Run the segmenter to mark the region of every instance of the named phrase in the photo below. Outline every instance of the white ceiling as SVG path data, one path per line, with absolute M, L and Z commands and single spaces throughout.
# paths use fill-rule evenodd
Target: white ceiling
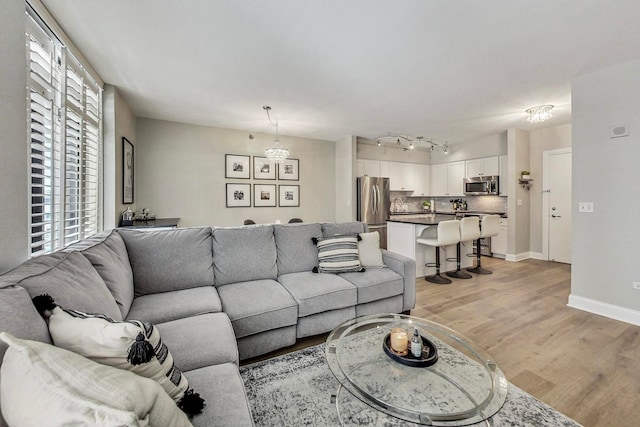
M 524 129 L 568 123 L 571 119 L 571 80 L 576 76 L 640 57 L 640 0 L 485 0 L 481 1 L 425 0 L 93 0 L 41 0 L 106 83 L 117 86 L 137 116 L 252 131 L 274 132 L 261 106 L 270 105 L 277 116 L 282 134 L 330 140 L 352 135 L 374 138 L 391 132 L 452 142 L 469 141 L 514 127 Z M 540 126 L 527 124 L 524 109 L 541 104 L 555 104 L 554 117 Z

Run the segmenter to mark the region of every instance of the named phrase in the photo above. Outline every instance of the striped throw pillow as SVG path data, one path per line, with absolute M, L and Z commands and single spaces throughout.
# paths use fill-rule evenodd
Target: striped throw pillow
M 91 314 L 69 309 L 64 309 L 57 305 L 49 295 L 36 296 L 33 300 L 35 307 L 47 321 L 50 334 L 55 345 L 100 363 L 129 371 L 156 381 L 189 417 L 200 413 L 205 405 L 199 394 L 190 389 L 186 378 L 175 364 L 172 355 L 162 340 L 158 329 L 150 323 L 136 320 L 116 321 L 102 314 Z
M 312 240 L 317 244 L 318 252 L 318 267 L 314 268 L 313 272 L 330 273 L 359 272 L 364 271 L 359 259 L 358 246 L 358 235 L 353 234 L 347 235 L 338 235 L 329 237 L 315 238 Z

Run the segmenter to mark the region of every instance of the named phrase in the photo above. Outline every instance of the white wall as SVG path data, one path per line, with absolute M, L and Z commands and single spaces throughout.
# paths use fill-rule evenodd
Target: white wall
M 632 289 L 632 281 L 640 281 L 640 263 L 637 249 L 640 236 L 638 185 L 640 178 L 640 59 L 576 78 L 572 85 L 572 144 L 573 226 L 571 303 L 576 306 L 592 304 L 596 311 L 627 312 L 632 309 L 636 323 L 640 321 L 640 291 Z M 631 134 L 627 137 L 609 139 L 609 127 L 622 123 L 628 124 Z M 581 201 L 594 201 L 595 212 L 591 213 L 577 213 L 577 203 Z
M 104 228 L 109 229 L 119 225 L 121 212 L 128 206 L 135 210 L 135 204 L 129 205 L 123 205 L 122 200 L 123 187 L 122 183 L 123 149 L 122 138 L 126 137 L 135 147 L 136 141 L 135 125 L 136 119 L 130 108 L 117 89 L 111 85 L 106 85 L 103 94 L 103 110 L 104 114 L 103 129 L 104 159 Z M 136 181 L 134 176 L 134 187 Z
M 2 152 L 0 159 L 0 237 L 0 272 L 7 270 L 27 259 L 28 255 L 28 188 L 28 151 L 26 143 L 27 134 L 26 75 L 25 28 L 25 3 L 21 1 L 1 1 L 0 6 L 0 26 L 2 33 L 2 41 L 0 45 L 0 53 L 2 72 L 0 80 L 0 145 Z
M 571 147 L 571 124 L 565 124 L 559 126 L 530 130 L 530 166 L 528 170 L 531 172 L 533 179 L 529 194 L 530 198 L 530 251 L 534 253 L 542 253 L 542 237 L 543 233 L 542 226 L 542 202 L 543 154 L 544 151 Z
M 245 131 L 200 126 L 148 119 L 138 118 L 136 129 L 135 165 L 136 175 L 135 199 L 137 209 L 148 208 L 159 217 L 181 217 L 180 226 L 216 225 L 221 226 L 242 225 L 244 219 L 250 218 L 259 223 L 271 223 L 279 219 L 284 223 L 293 217 L 301 217 L 305 222 L 324 221 L 334 221 L 336 216 L 335 197 L 335 142 L 280 136 L 281 144 L 290 150 L 292 158 L 299 159 L 300 181 L 274 181 L 225 179 L 225 154 L 251 155 L 264 156 L 264 150 L 273 145 L 274 134 L 253 133 L 255 139 L 249 139 L 249 133 Z M 300 185 L 300 207 L 274 207 L 226 208 L 225 183 L 278 184 Z
M 529 257 L 530 245 L 530 210 L 529 191 L 521 187 L 518 183 L 518 179 L 522 170 L 529 170 L 530 142 L 529 132 L 521 129 L 509 129 L 507 133 L 508 145 L 508 178 L 509 182 L 508 191 L 508 206 L 509 226 L 507 248 L 507 259 L 513 261 Z
M 393 145 L 385 144 L 379 147 L 375 141 L 360 137 L 357 137 L 357 150 L 356 157 L 359 159 L 384 160 L 388 161 L 424 164 L 430 164 L 430 155 L 428 151 L 420 149 L 412 150 L 404 150 Z
M 356 140 L 356 136 L 348 136 L 335 142 L 335 196 L 336 209 L 335 222 L 349 222 L 355 220 L 356 216 L 356 205 L 355 201 L 356 187 L 356 169 L 355 164 Z
M 471 141 L 466 141 L 450 144 L 448 154 L 444 154 L 443 150 L 437 149 L 431 153 L 431 164 L 435 164 L 486 157 L 503 155 L 507 154 L 507 133 L 506 131 L 499 134 L 491 135 Z

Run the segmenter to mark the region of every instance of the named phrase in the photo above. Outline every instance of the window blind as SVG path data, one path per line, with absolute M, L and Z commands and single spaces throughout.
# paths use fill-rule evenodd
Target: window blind
M 30 240 L 31 257 L 55 251 L 101 230 L 102 219 L 101 188 L 102 166 L 102 110 L 101 87 L 80 62 L 70 53 L 31 9 L 27 8 L 26 40 L 29 69 L 27 81 L 27 94 L 30 111 L 29 138 L 31 160 L 30 179 Z

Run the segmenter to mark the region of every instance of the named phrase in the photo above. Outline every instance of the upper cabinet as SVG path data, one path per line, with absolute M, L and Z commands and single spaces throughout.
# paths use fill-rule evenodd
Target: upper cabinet
M 357 159 L 356 162 L 356 176 L 358 177 L 368 175 L 366 176 L 379 177 L 389 177 L 389 161 L 383 161 L 364 159 Z
M 430 196 L 430 166 L 422 164 L 414 164 L 414 188 L 412 196 Z
M 494 157 L 480 158 L 466 161 L 466 177 L 488 176 L 495 175 L 499 175 L 499 157 L 495 156 Z
M 431 165 L 430 172 L 431 181 L 430 192 L 432 196 L 463 196 L 463 180 L 465 176 L 465 161 L 460 161 L 458 162 L 452 162 L 448 163 Z
M 391 191 L 413 191 L 415 178 L 414 175 L 414 164 L 408 163 L 389 162 L 389 176 L 390 180 L 389 182 Z

